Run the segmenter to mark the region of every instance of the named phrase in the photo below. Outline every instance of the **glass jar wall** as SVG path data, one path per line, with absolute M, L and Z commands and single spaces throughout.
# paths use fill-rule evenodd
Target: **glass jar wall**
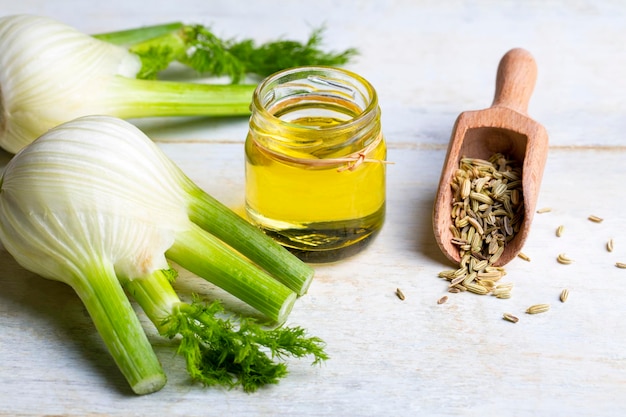
M 375 90 L 365 79 L 351 72 L 336 68 L 316 67 L 304 67 L 286 70 L 269 77 L 261 83 L 254 94 L 249 132 L 246 142 L 246 212 L 250 220 L 306 262 L 330 262 L 339 260 L 362 250 L 382 228 L 385 215 L 385 173 L 386 147 L 380 125 L 380 110 Z

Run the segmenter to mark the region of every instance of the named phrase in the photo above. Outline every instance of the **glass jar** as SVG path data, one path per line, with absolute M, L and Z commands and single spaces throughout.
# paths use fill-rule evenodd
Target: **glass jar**
M 384 222 L 386 186 L 385 181 L 386 145 L 381 131 L 380 110 L 376 93 L 371 84 L 358 75 L 342 69 L 327 67 L 301 67 L 281 71 L 265 79 L 256 89 L 251 106 L 250 125 L 245 147 L 246 159 L 246 212 L 250 220 L 278 242 L 306 262 L 330 262 L 339 260 L 362 250 L 380 230 Z

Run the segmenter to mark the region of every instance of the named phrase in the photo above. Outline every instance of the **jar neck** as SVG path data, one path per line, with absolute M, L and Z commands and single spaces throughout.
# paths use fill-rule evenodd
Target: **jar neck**
M 381 140 L 380 113 L 376 93 L 372 86 L 360 76 L 342 69 L 323 67 L 302 67 L 282 71 L 269 77 L 257 87 L 253 97 L 250 122 L 250 135 L 255 144 L 272 152 L 294 155 L 309 159 L 334 159 L 360 152 L 374 142 Z

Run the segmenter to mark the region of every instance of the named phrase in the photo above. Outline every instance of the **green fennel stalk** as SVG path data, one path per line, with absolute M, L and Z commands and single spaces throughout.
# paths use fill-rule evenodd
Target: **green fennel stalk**
M 109 113 L 125 119 L 150 117 L 181 116 L 242 116 L 249 115 L 252 96 L 256 86 L 252 84 L 208 84 L 155 80 L 151 80 L 117 77 L 110 82 L 110 99 L 107 99 Z
M 148 40 L 167 35 L 183 27 L 183 22 L 173 22 L 170 23 L 146 26 L 110 32 L 90 35 L 96 38 L 112 44 L 124 46 L 129 46 L 141 43 Z
M 110 264 L 101 263 L 84 266 L 83 270 L 76 273 L 85 275 L 74 278 L 71 285 L 82 301 L 113 358 L 134 392 L 138 394 L 147 394 L 161 389 L 166 384 L 166 377 L 156 356 L 153 351 L 144 331 Z

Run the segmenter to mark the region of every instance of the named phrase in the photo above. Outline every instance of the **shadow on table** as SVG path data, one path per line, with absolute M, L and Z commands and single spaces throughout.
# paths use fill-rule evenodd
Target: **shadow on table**
M 417 254 L 439 263 L 444 267 L 450 264 L 437 245 L 434 235 L 432 221 L 432 212 L 445 150 L 442 146 L 429 145 L 422 147 L 418 146 L 406 148 L 390 149 L 390 159 L 396 163 L 388 168 L 390 186 L 388 196 L 389 203 L 388 207 L 389 215 L 386 221 L 386 227 L 392 228 L 398 239 L 407 242 Z
M 106 348 L 80 299 L 69 285 L 43 278 L 22 268 L 3 247 L 0 251 L 0 304 L 4 307 L 0 312 L 0 326 L 4 324 L 10 326 L 17 322 L 19 328 L 31 334 L 48 346 L 58 345 L 58 349 L 63 352 L 62 356 L 70 357 L 77 362 L 71 366 L 82 367 L 89 367 L 103 379 L 113 389 L 125 395 L 134 395 Z M 35 370 L 39 369 L 42 373 L 41 378 L 46 377 L 47 372 L 44 366 L 39 367 L 33 364 L 51 359 L 34 357 L 35 358 L 24 358 Z
M 415 213 L 421 223 L 418 227 L 422 232 L 416 235 L 415 244 L 416 250 L 421 254 L 427 258 L 442 265 L 442 268 L 446 268 L 449 265 L 451 265 L 450 261 L 444 255 L 436 242 L 433 230 L 432 220 L 432 216 L 424 216 L 425 211 L 431 214 L 436 189 L 433 187 L 432 196 L 432 201 L 430 200 L 421 207 L 415 207 Z

